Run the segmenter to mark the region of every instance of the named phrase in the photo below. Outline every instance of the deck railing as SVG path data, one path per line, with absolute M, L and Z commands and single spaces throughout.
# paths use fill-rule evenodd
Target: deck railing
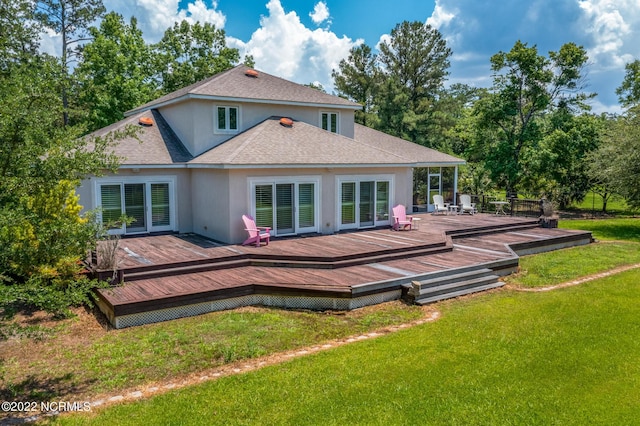
M 504 206 L 504 212 L 509 215 L 513 216 L 530 217 L 538 217 L 542 216 L 542 200 L 512 198 L 506 198 L 507 205 Z M 471 195 L 472 202 L 476 204 L 476 208 L 478 212 L 487 213 L 494 213 L 496 210 L 496 204 L 492 204 L 492 202 L 501 201 L 498 197 L 487 195 Z M 457 198 L 459 201 L 459 193 Z

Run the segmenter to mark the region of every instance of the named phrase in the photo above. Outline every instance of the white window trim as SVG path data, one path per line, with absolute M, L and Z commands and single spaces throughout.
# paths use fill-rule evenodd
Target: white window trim
M 101 208 L 102 204 L 100 187 L 104 185 L 144 184 L 145 184 L 145 195 L 146 199 L 150 200 L 150 190 L 151 184 L 158 184 L 165 183 L 169 184 L 169 208 L 170 222 L 169 226 L 152 228 L 151 208 L 148 203 L 146 207 L 146 216 L 148 227 L 146 231 L 140 232 L 132 232 L 126 233 L 127 235 L 144 234 L 152 232 L 172 231 L 176 232 L 179 228 L 177 219 L 176 204 L 177 197 L 176 190 L 177 177 L 174 175 L 158 175 L 156 176 L 114 176 L 103 178 L 95 178 L 93 181 L 94 204 L 98 210 Z M 109 230 L 109 234 L 125 234 L 125 225 L 121 228 Z M 102 223 L 102 213 L 98 211 L 96 219 L 100 223 Z
M 308 176 L 280 176 L 270 177 L 270 176 L 251 178 L 248 179 L 248 194 L 249 198 L 248 203 L 252 217 L 256 217 L 255 188 L 259 185 L 294 184 L 296 185 L 310 183 L 315 185 L 314 203 L 315 203 L 314 219 L 315 227 L 312 229 L 308 228 L 304 228 L 304 233 L 313 232 L 321 233 L 321 196 L 322 192 L 321 181 L 321 177 L 316 175 Z M 276 230 L 272 230 L 272 235 L 280 236 L 285 235 L 296 235 L 300 229 L 297 215 L 295 215 L 295 226 L 294 233 L 288 234 L 277 234 Z M 295 206 L 298 207 L 298 195 L 296 192 Z
M 340 123 L 340 113 L 336 111 L 329 111 L 321 110 L 319 113 L 319 125 L 318 127 L 322 128 L 322 118 L 323 114 L 327 114 L 329 115 L 328 120 L 328 127 L 330 127 L 330 117 L 332 114 L 336 115 L 336 130 L 335 134 L 341 134 Z M 330 132 L 332 131 L 329 129 L 323 129 Z
M 336 230 L 357 229 L 361 229 L 387 225 L 391 225 L 391 210 L 394 205 L 395 183 L 395 175 L 391 174 L 378 174 L 376 175 L 342 175 L 336 176 L 335 213 L 335 218 Z M 359 221 L 353 224 L 342 225 L 341 210 L 342 183 L 354 182 L 356 185 L 356 199 L 359 199 L 359 184 L 363 181 L 371 181 L 375 182 L 384 181 L 389 182 L 389 219 L 385 221 L 374 221 L 374 225 L 366 226 L 360 226 Z M 359 209 L 357 201 L 356 204 L 356 217 L 359 217 Z
M 242 119 L 241 118 L 241 109 L 240 105 L 231 105 L 215 104 L 213 113 L 214 129 L 214 134 L 236 134 L 240 132 Z M 220 129 L 218 126 L 218 108 L 225 108 L 225 123 L 228 127 L 230 118 L 229 109 L 234 107 L 237 111 L 237 129 Z

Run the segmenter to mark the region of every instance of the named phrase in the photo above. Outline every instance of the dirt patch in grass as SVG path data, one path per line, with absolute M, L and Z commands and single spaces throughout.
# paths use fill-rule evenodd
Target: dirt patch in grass
M 640 268 L 640 264 L 636 264 L 632 265 L 627 265 L 619 267 L 603 272 L 591 274 L 574 280 L 555 285 L 535 288 L 528 288 L 510 285 L 506 285 L 505 287 L 513 290 L 527 292 L 543 292 L 550 291 L 582 284 L 587 282 L 592 281 L 634 269 Z
M 261 307 L 247 307 L 162 323 L 120 330 L 112 330 L 101 314 L 83 309 L 76 309 L 74 318 L 58 320 L 42 312 L 17 314 L 6 327 L 14 327 L 18 330 L 30 329 L 30 333 L 15 333 L 0 343 L 0 400 L 14 401 L 89 400 L 93 401 L 105 395 L 137 393 L 140 389 L 161 388 L 170 384 L 198 381 L 204 375 L 233 372 L 248 362 L 258 366 L 273 362 L 272 357 L 287 357 L 287 353 L 306 350 L 301 348 L 326 344 L 331 341 L 348 340 L 353 333 L 383 333 L 387 330 L 423 318 L 429 311 L 397 301 L 344 312 L 287 311 Z M 230 359 L 221 359 L 213 349 L 231 350 Z M 149 340 L 140 344 L 140 350 L 130 347 L 145 339 Z M 119 382 L 107 383 L 114 376 L 120 376 Z M 204 336 L 202 341 L 194 343 L 194 337 Z M 217 328 L 223 322 L 227 328 L 221 331 Z M 184 368 L 179 363 L 190 357 Z M 246 329 L 248 337 L 239 335 Z M 131 364 L 141 362 L 140 368 Z M 281 334 L 278 328 L 287 330 Z

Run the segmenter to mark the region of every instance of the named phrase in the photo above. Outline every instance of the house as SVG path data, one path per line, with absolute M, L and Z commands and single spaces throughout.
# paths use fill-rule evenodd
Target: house
M 138 138 L 121 139 L 113 149 L 122 159 L 118 174 L 86 179 L 78 190 L 82 204 L 88 209 L 101 208 L 101 219 L 106 223 L 124 213 L 135 221 L 112 232 L 127 234 L 141 234 L 163 231 L 192 232 L 226 243 L 240 243 L 247 236 L 240 216 L 247 213 L 255 217 L 258 226 L 271 226 L 274 237 L 310 233 L 331 234 L 341 230 L 367 228 L 390 224 L 391 208 L 396 204 L 413 205 L 413 168 L 427 166 L 429 179 L 427 199 L 432 200 L 432 194 L 456 193 L 457 169 L 465 161 L 354 123 L 354 112 L 362 107 L 356 103 L 240 65 L 157 99 L 128 112 L 125 119 L 96 132 L 98 136 L 129 125 L 140 126 Z

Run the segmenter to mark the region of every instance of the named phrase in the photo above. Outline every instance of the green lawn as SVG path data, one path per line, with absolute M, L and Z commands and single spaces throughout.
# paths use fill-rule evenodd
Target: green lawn
M 507 289 L 437 304 L 442 313 L 441 320 L 379 338 L 352 344 L 238 376 L 227 377 L 127 405 L 109 407 L 86 415 L 65 416 L 51 421 L 68 424 L 489 424 L 630 424 L 640 417 L 640 321 L 640 269 L 572 287 L 543 293 L 526 293 Z M 416 307 L 397 305 L 377 311 L 358 310 L 342 315 L 259 309 L 218 313 L 160 324 L 109 332 L 78 347 L 61 349 L 55 339 L 43 342 L 58 350 L 38 357 L 39 361 L 20 360 L 27 367 L 51 377 L 63 358 L 68 369 L 92 382 L 95 389 L 113 390 L 209 367 L 317 342 L 411 320 L 422 314 Z M 523 273 L 509 281 L 517 286 L 551 285 L 625 264 L 640 263 L 640 219 L 560 221 L 561 227 L 591 230 L 601 243 L 522 258 Z M 5 375 L 14 369 L 5 364 Z
M 602 212 L 603 200 L 601 196 L 590 191 L 581 203 L 577 203 L 571 206 L 571 209 L 578 209 L 587 212 L 592 212 L 599 214 Z M 608 200 L 606 214 L 630 214 L 631 212 L 624 199 L 625 198 L 615 195 Z
M 594 238 L 601 240 L 623 240 L 640 242 L 640 218 L 629 218 L 625 219 L 597 219 L 575 220 L 561 220 L 559 224 L 560 228 L 592 231 Z
M 440 304 L 442 316 L 440 320 L 380 338 L 346 346 L 242 375 L 226 378 L 158 396 L 142 402 L 111 407 L 88 416 L 76 415 L 59 419 L 61 424 L 109 424 L 128 425 L 151 424 L 474 424 L 633 424 L 640 416 L 640 321 L 640 271 L 636 270 L 574 287 L 545 293 L 528 293 L 503 291 Z
M 504 279 L 509 284 L 524 287 L 543 287 L 558 284 L 578 278 L 610 270 L 620 266 L 631 265 L 640 263 L 640 243 L 619 241 L 621 242 L 608 242 L 576 247 L 533 255 L 520 257 L 520 272 Z

